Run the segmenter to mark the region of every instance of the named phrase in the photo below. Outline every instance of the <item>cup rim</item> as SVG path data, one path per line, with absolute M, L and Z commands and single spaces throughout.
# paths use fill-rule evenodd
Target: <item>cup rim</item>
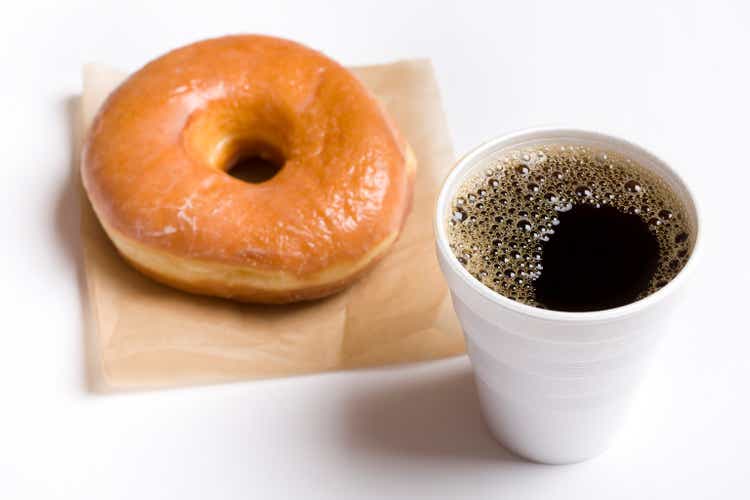
M 684 283 L 695 267 L 696 260 L 702 246 L 702 217 L 695 195 L 683 178 L 665 161 L 647 149 L 634 143 L 609 133 L 563 126 L 540 126 L 525 128 L 507 133 L 486 141 L 469 151 L 458 159 L 442 183 L 435 206 L 433 225 L 438 250 L 444 257 L 443 261 L 475 292 L 492 303 L 525 316 L 550 321 L 573 322 L 596 322 L 607 321 L 632 315 L 649 308 L 671 295 Z M 521 142 L 525 139 L 530 140 L 544 140 L 546 135 L 550 139 L 561 136 L 608 143 L 638 152 L 658 164 L 680 184 L 686 195 L 695 215 L 695 237 L 692 251 L 685 265 L 667 284 L 655 292 L 634 302 L 618 307 L 594 311 L 578 312 L 562 311 L 538 308 L 510 299 L 482 284 L 461 265 L 449 247 L 444 215 L 454 193 L 449 187 L 457 185 L 456 180 L 473 167 L 476 160 L 480 159 L 486 152 L 504 143 Z

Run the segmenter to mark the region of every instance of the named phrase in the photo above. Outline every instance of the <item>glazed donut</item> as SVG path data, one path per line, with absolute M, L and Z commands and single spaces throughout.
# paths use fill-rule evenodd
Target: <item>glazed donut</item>
M 239 35 L 201 41 L 169 52 L 136 72 L 111 94 L 97 114 L 84 144 L 81 170 L 84 187 L 98 219 L 120 254 L 139 271 L 162 283 L 193 293 L 264 303 L 283 303 L 322 297 L 342 289 L 378 261 L 395 242 L 410 208 L 416 162 L 410 147 L 364 85 L 346 69 L 320 53 L 293 42 L 268 36 Z M 275 176 L 261 183 L 247 183 L 226 173 L 240 157 L 269 158 L 283 165 Z

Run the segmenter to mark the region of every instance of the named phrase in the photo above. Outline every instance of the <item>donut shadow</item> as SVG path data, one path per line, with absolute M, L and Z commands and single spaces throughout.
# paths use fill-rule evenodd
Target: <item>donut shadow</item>
M 346 408 L 347 446 L 361 453 L 372 455 L 387 462 L 391 460 L 418 460 L 422 465 L 430 463 L 473 466 L 484 464 L 501 471 L 504 465 L 515 467 L 536 466 L 516 456 L 501 446 L 491 435 L 481 415 L 474 378 L 464 359 L 456 369 L 451 369 L 448 374 L 442 369 L 439 374 L 425 373 L 417 380 L 400 377 L 392 379 L 378 387 L 376 391 L 355 394 Z
M 87 288 L 83 263 L 83 247 L 80 235 L 82 202 L 82 188 L 78 171 L 80 146 L 83 134 L 81 100 L 80 95 L 72 95 L 63 99 L 61 105 L 67 118 L 68 136 L 71 154 L 68 159 L 67 172 L 61 185 L 54 208 L 52 220 L 52 230 L 62 252 L 75 271 L 75 276 L 78 292 L 82 325 L 82 350 L 84 358 L 84 368 L 82 384 L 84 392 L 92 392 L 95 386 L 94 355 L 92 347 L 92 326 L 89 320 Z

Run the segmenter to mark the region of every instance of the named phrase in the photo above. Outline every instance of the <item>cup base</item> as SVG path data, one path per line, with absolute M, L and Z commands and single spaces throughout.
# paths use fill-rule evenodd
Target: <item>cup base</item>
M 494 438 L 504 447 L 519 457 L 537 463 L 551 465 L 561 465 L 579 463 L 598 456 L 608 448 L 621 422 L 626 406 L 626 397 L 615 402 L 593 408 L 588 407 L 578 410 L 574 408 L 559 409 L 542 407 L 526 402 L 503 397 L 491 388 L 479 378 L 475 376 L 481 409 L 485 422 Z

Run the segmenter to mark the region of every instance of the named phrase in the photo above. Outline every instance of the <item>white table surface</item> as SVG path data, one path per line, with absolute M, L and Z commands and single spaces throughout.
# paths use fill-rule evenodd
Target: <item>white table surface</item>
M 394 498 L 726 499 L 750 498 L 750 402 L 750 330 L 747 319 L 750 279 L 747 210 L 750 187 L 748 137 L 750 110 L 750 9 L 745 2 L 622 2 L 619 6 L 596 2 L 515 1 L 490 3 L 384 2 L 181 1 L 158 6 L 152 1 L 35 2 L 20 0 L 4 4 L 0 18 L 0 155 L 1 297 L 0 402 L 0 498 L 142 499 L 151 498 Z M 130 71 L 163 51 L 200 38 L 242 31 L 284 35 L 318 48 L 346 64 L 367 64 L 411 57 L 430 57 L 434 62 L 456 151 L 461 152 L 498 133 L 532 125 L 559 123 L 610 130 L 643 144 L 671 161 L 698 192 L 704 214 L 705 252 L 688 297 L 639 394 L 630 417 L 610 451 L 587 463 L 559 468 L 520 462 L 494 443 L 481 422 L 467 358 L 413 366 L 190 389 L 110 396 L 91 395 L 85 384 L 77 194 L 71 184 L 70 102 L 80 90 L 80 66 L 87 61 L 107 62 Z

